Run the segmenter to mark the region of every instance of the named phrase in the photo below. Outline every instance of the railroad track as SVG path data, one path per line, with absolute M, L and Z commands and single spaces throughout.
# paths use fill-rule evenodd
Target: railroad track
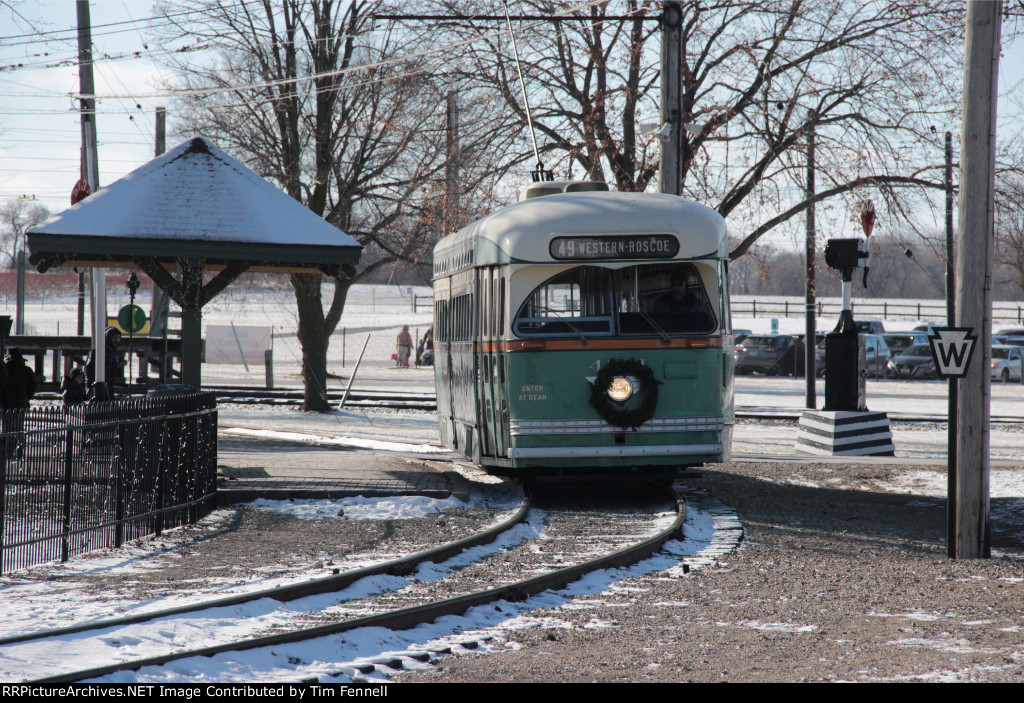
M 434 391 L 409 392 L 376 389 L 370 390 L 357 390 L 353 389 L 346 401 L 346 408 L 393 410 L 407 410 L 433 412 L 437 411 L 436 398 Z M 258 405 L 301 406 L 304 392 L 300 389 L 269 389 L 250 387 L 212 387 L 204 389 L 215 393 L 219 403 Z M 803 411 L 799 409 L 789 409 L 766 406 L 752 406 L 736 405 L 736 418 L 742 420 L 772 419 L 798 421 Z M 946 422 L 946 415 L 941 413 L 891 412 L 887 413 L 890 420 L 902 422 Z M 1024 418 L 1013 416 L 992 415 L 991 422 L 1003 424 L 1024 424 Z M 344 390 L 329 390 L 327 394 L 329 403 L 333 405 L 339 405 L 344 395 Z M 60 400 L 56 394 L 41 393 L 35 396 L 42 400 Z
M 379 390 L 354 390 L 350 392 L 346 401 L 346 407 L 433 411 L 437 409 L 436 400 L 434 392 L 410 392 Z M 206 389 L 216 393 L 218 402 L 244 404 L 297 406 L 302 404 L 303 393 L 302 389 L 286 389 L 272 390 L 253 388 L 214 388 Z M 340 404 L 344 396 L 344 391 L 329 390 L 327 394 L 328 402 L 335 406 Z
M 370 409 L 418 410 L 432 412 L 437 411 L 436 398 L 433 391 L 414 392 L 378 390 L 352 390 L 346 403 L 346 407 Z M 213 388 L 220 402 L 255 404 L 301 405 L 303 392 L 297 389 L 269 391 L 252 387 L 246 388 Z M 769 419 L 798 421 L 803 413 L 803 409 L 788 409 L 775 407 L 737 405 L 735 411 L 737 420 L 752 420 Z M 946 415 L 941 413 L 907 412 L 889 411 L 889 420 L 901 422 L 946 422 Z M 1003 424 L 1024 424 L 1024 418 L 1007 415 L 992 415 L 991 422 Z M 344 392 L 328 391 L 328 399 L 333 404 L 340 403 Z
M 167 651 L 154 655 L 132 657 L 103 667 L 77 668 L 70 659 L 65 670 L 32 682 L 51 683 L 85 680 L 144 667 L 159 666 L 191 657 L 204 657 L 262 648 L 272 648 L 368 627 L 403 630 L 494 601 L 521 601 L 544 590 L 561 588 L 593 570 L 629 565 L 658 551 L 665 542 L 679 535 L 685 514 L 685 503 L 677 493 L 652 507 L 649 489 L 624 501 L 624 491 L 595 491 L 593 495 L 581 495 L 578 484 L 568 493 L 547 496 L 530 509 L 526 525 L 512 529 L 521 533 L 505 548 L 492 550 L 483 557 L 465 552 L 467 540 L 374 568 L 377 574 L 408 574 L 425 561 L 436 562 L 432 570 L 444 577 L 407 579 L 403 588 L 377 596 L 341 600 L 325 606 L 321 597 L 310 609 L 289 608 L 291 616 L 259 623 L 246 635 L 197 649 L 174 649 L 172 641 L 162 645 Z M 208 631 L 217 631 L 217 614 L 207 603 L 185 609 L 148 614 L 146 631 L 124 629 L 140 621 L 134 617 L 114 626 L 111 621 L 89 623 L 73 628 L 2 639 L 4 660 L 31 659 L 33 648 L 59 646 L 63 637 L 96 637 L 98 648 L 121 638 L 151 638 L 184 626 L 184 619 L 193 619 Z M 347 574 L 293 587 L 288 596 L 301 599 L 303 592 L 334 593 L 357 577 Z M 499 528 L 507 536 L 511 521 L 475 540 L 493 541 Z M 249 594 L 245 600 L 255 597 L 282 599 L 282 588 L 270 594 Z M 354 671 L 320 672 L 327 677 Z M 223 609 L 226 600 L 215 605 Z
M 353 390 L 346 403 L 346 407 L 369 409 L 419 410 L 433 412 L 437 410 L 435 394 L 431 391 L 416 393 L 378 390 L 360 391 Z M 269 391 L 251 388 L 243 389 L 215 388 L 219 402 L 259 404 L 300 405 L 302 401 L 302 392 L 298 390 Z M 783 409 L 775 407 L 736 405 L 736 416 L 737 420 L 750 420 L 769 419 L 799 421 L 803 411 L 799 409 Z M 902 422 L 945 422 L 947 417 L 943 414 L 917 412 L 888 412 L 890 420 Z M 994 415 L 990 421 L 1003 424 L 1022 424 L 1024 418 Z M 328 392 L 328 398 L 331 403 L 340 403 L 344 392 Z

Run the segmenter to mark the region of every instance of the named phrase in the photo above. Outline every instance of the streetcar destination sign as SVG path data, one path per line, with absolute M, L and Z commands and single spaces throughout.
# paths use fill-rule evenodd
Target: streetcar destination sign
M 549 251 L 552 258 L 560 260 L 640 259 L 659 259 L 675 257 L 679 250 L 679 244 L 675 235 L 661 234 L 637 235 L 563 236 L 554 237 L 549 244 Z

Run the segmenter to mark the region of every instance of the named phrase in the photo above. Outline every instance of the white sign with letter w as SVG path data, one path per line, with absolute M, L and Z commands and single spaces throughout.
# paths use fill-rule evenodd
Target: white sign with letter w
M 978 337 L 972 334 L 974 328 L 933 327 L 929 336 L 932 352 L 938 375 L 944 378 L 959 378 L 966 375 Z

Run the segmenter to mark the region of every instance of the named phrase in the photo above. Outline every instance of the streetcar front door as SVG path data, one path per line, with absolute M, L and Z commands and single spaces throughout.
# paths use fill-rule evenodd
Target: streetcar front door
M 492 386 L 490 380 L 493 357 L 492 348 L 493 337 L 492 332 L 492 321 L 494 314 L 491 289 L 493 275 L 491 268 L 480 268 L 478 272 L 477 290 L 479 328 L 476 350 L 477 354 L 477 391 L 479 395 L 479 413 L 477 425 L 480 431 L 481 452 L 482 456 L 494 456 L 493 434 L 492 430 L 493 402 Z

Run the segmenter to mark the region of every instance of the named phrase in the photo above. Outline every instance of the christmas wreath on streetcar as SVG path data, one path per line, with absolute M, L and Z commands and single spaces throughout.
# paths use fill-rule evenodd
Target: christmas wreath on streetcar
M 590 402 L 602 419 L 614 426 L 635 429 L 653 417 L 657 406 L 660 381 L 656 380 L 652 370 L 640 361 L 633 359 L 611 359 L 601 367 L 592 385 Z M 639 393 L 639 406 L 627 410 L 625 402 Z

